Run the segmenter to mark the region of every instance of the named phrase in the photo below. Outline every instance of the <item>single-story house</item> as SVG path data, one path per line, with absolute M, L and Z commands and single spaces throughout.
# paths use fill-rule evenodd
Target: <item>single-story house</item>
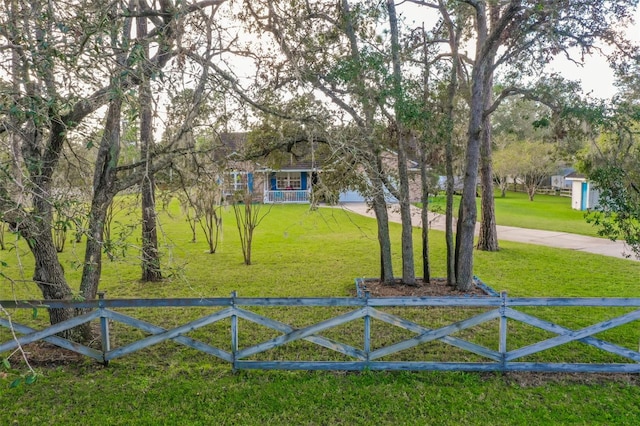
M 261 180 L 263 184 L 262 188 L 263 202 L 267 204 L 270 203 L 309 203 L 311 200 L 311 195 L 313 187 L 318 182 L 320 170 L 320 166 L 310 161 L 301 161 L 295 160 L 291 155 L 291 160 L 283 164 L 277 169 L 267 168 L 262 168 L 255 171 L 263 176 Z
M 572 182 L 567 180 L 567 177 L 576 171 L 572 168 L 564 168 L 559 170 L 559 174 L 551 176 L 550 185 L 552 189 L 559 190 L 571 189 L 572 185 Z
M 331 167 L 325 156 L 312 154 L 301 156 L 295 156 L 290 153 L 282 154 L 276 166 L 264 166 L 261 161 L 250 161 L 242 160 L 243 147 L 247 140 L 247 133 L 224 133 L 219 135 L 223 153 L 228 160 L 228 170 L 224 178 L 224 194 L 228 196 L 240 190 L 247 190 L 253 194 L 253 200 L 268 203 L 311 203 L 313 188 L 320 181 L 324 167 Z M 412 202 L 420 200 L 420 187 L 417 163 L 411 161 L 409 167 L 411 178 L 410 190 Z M 358 192 L 346 187 L 338 192 L 337 203 L 362 202 L 367 201 L 366 197 Z M 396 158 L 395 153 L 389 151 L 383 160 L 392 165 Z M 387 194 L 388 202 L 398 202 L 391 194 Z
M 588 210 L 597 207 L 600 196 L 600 191 L 594 186 L 593 182 L 588 181 L 585 175 L 575 172 L 573 172 L 564 177 L 566 181 L 571 182 L 571 198 L 572 200 L 571 205 L 574 210 Z
M 312 186 L 317 182 L 320 168 L 314 161 L 296 160 L 292 154 L 288 160 L 280 161 L 277 169 L 265 166 L 259 160 L 251 161 L 245 159 L 244 151 L 247 141 L 247 133 L 243 132 L 236 133 L 223 133 L 219 135 L 220 143 L 218 154 L 226 159 L 227 172 L 221 178 L 223 185 L 223 194 L 227 197 L 240 191 L 247 191 L 252 194 L 253 201 L 268 203 L 309 203 L 311 199 Z

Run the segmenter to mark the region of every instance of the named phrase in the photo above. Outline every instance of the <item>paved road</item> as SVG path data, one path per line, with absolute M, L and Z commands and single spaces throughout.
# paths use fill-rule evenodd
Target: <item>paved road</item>
M 537 230 L 506 226 L 497 226 L 499 240 L 512 241 L 587 252 L 602 255 L 621 258 L 627 258 L 627 253 L 630 253 L 623 242 L 599 238 L 561 232 Z M 365 203 L 348 203 L 339 206 L 345 210 L 371 217 L 375 217 L 374 212 L 368 208 Z M 431 229 L 444 230 L 445 226 L 444 216 L 433 214 L 429 220 Z M 390 205 L 389 210 L 389 221 L 401 223 L 398 205 Z M 421 227 L 421 217 L 419 208 L 412 207 L 412 222 L 414 226 Z M 639 261 L 634 256 L 628 259 Z

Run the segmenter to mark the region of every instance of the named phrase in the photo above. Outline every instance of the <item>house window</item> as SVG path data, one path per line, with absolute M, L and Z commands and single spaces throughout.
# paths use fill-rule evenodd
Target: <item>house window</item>
M 248 173 L 244 171 L 230 171 L 227 179 L 225 179 L 226 183 L 225 188 L 225 192 L 232 193 L 244 190 L 249 188 L 248 179 Z
M 302 188 L 301 185 L 301 176 L 299 172 L 298 173 L 278 172 L 276 175 L 276 179 L 277 189 L 294 189 L 298 190 Z

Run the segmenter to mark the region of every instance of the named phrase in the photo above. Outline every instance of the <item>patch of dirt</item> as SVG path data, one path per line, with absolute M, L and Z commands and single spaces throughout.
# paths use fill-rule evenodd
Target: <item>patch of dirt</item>
M 23 347 L 24 351 L 29 363 L 33 367 L 53 367 L 63 365 L 76 364 L 89 358 L 82 355 L 45 342 L 35 342 Z M 19 353 L 15 353 L 12 358 L 12 363 L 21 364 L 25 362 Z
M 486 292 L 479 287 L 475 286 L 468 292 L 459 291 L 454 287 L 447 284 L 446 279 L 442 278 L 433 278 L 428 284 L 421 279 L 417 279 L 416 286 L 411 286 L 403 284 L 399 280 L 392 285 L 382 283 L 378 280 L 364 280 L 365 291 L 369 291 L 371 297 L 433 297 L 448 296 L 457 297 L 472 296 L 476 297 L 481 296 L 488 296 Z
M 76 365 L 81 364 L 86 361 L 95 361 L 90 358 L 79 353 L 74 352 L 43 341 L 39 341 L 23 346 L 24 354 L 32 367 L 46 368 L 67 365 Z M 91 324 L 92 335 L 97 337 L 84 345 L 95 349 L 100 350 L 99 328 L 99 324 Z M 18 351 L 13 354 L 10 360 L 12 364 L 23 365 L 24 361 L 22 354 Z
M 507 384 L 512 384 L 522 387 L 538 387 L 553 384 L 578 384 L 599 386 L 610 383 L 620 383 L 632 385 L 640 385 L 640 376 L 636 374 L 616 373 L 552 373 L 530 372 L 478 372 L 487 382 L 499 377 Z M 440 297 L 444 296 L 457 297 L 490 297 L 482 288 L 475 286 L 468 292 L 459 291 L 447 284 L 446 279 L 436 278 L 427 283 L 418 278 L 416 287 L 402 284 L 399 280 L 393 284 L 384 284 L 375 279 L 364 280 L 363 284 L 372 297 Z M 354 289 L 353 296 L 356 293 Z M 342 374 L 338 372 L 334 374 Z

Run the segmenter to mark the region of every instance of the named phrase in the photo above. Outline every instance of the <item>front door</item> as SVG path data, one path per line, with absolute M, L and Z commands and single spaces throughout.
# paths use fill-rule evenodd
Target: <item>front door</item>
M 586 182 L 582 182 L 581 191 L 581 210 L 587 210 L 588 204 L 588 183 Z

